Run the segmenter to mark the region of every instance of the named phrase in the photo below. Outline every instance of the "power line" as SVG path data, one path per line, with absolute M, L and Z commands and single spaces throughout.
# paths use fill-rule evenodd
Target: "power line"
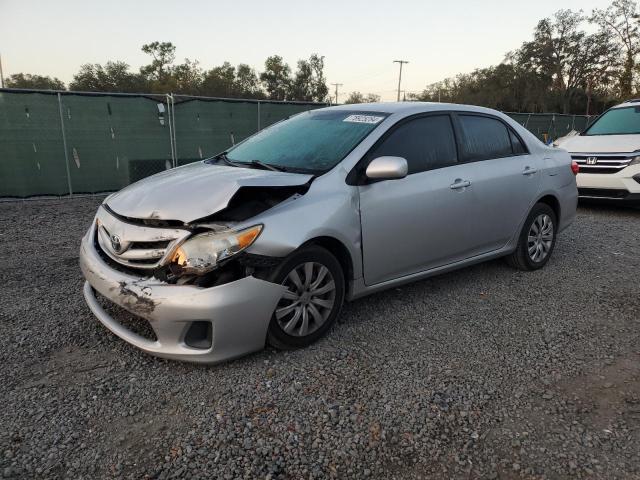
M 399 71 L 399 75 L 397 93 L 397 100 L 399 103 L 400 99 L 401 86 L 402 70 L 403 64 L 408 64 L 409 62 L 410 61 L 402 60 L 394 60 L 393 63 L 399 63 L 400 68 Z
M 331 85 L 335 86 L 335 100 L 336 106 L 339 102 L 338 101 L 338 89 L 341 85 L 342 86 L 344 85 L 340 83 L 332 83 Z

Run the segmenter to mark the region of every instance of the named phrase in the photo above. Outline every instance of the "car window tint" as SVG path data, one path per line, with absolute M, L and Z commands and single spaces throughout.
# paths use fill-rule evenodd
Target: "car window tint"
M 497 158 L 512 155 L 512 151 L 511 140 L 506 126 L 498 120 L 487 117 L 468 115 L 458 115 L 464 132 L 464 142 L 466 153 L 468 160 L 479 160 Z
M 383 156 L 397 156 L 405 158 L 408 164 L 408 173 L 410 174 L 455 164 L 457 160 L 456 144 L 451 121 L 449 115 L 436 115 L 423 117 L 414 119 L 400 125 L 380 144 L 374 149 L 371 159 Z
M 513 153 L 517 155 L 527 153 L 527 151 L 524 145 L 518 136 L 511 130 L 509 130 L 511 141 Z

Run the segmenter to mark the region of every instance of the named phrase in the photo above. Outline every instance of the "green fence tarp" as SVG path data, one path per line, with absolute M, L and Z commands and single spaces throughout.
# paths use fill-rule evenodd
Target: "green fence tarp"
M 175 104 L 176 148 L 180 165 L 209 157 L 225 150 L 258 131 L 258 104 L 251 102 L 239 102 L 191 100 Z
M 71 179 L 73 193 L 91 193 L 118 190 L 135 181 L 172 166 L 171 150 L 168 121 L 164 104 L 145 97 L 90 96 L 66 95 L 61 98 Z
M 35 93 L 18 95 L 0 92 L 0 196 L 24 197 L 41 193 L 59 195 L 68 194 L 68 185 L 57 96 L 53 95 Z

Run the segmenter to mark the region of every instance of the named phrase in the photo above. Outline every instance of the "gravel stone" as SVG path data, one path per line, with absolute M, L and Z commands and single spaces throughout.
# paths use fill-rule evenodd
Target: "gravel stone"
M 640 249 L 640 210 L 581 207 L 574 225 L 560 235 L 553 258 L 541 272 L 518 272 L 498 260 L 390 290 L 345 305 L 341 320 L 328 336 L 305 350 L 282 352 L 269 349 L 235 361 L 213 366 L 197 366 L 149 357 L 108 332 L 88 311 L 81 292 L 83 281 L 77 262 L 79 242 L 92 220 L 100 197 L 0 203 L 0 250 L 2 257 L 0 364 L 0 471 L 5 478 L 141 479 L 208 478 L 314 479 L 337 478 L 418 479 L 516 478 L 640 478 Z

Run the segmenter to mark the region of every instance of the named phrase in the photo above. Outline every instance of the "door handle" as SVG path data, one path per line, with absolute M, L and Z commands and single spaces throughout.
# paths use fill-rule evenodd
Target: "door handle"
M 471 183 L 470 181 L 460 179 L 456 179 L 453 184 L 450 185 L 450 188 L 454 190 L 462 189 L 463 188 L 468 187 L 472 184 Z
M 522 173 L 523 175 L 528 176 L 537 173 L 537 169 L 536 168 L 532 168 L 528 166 L 526 166 Z

